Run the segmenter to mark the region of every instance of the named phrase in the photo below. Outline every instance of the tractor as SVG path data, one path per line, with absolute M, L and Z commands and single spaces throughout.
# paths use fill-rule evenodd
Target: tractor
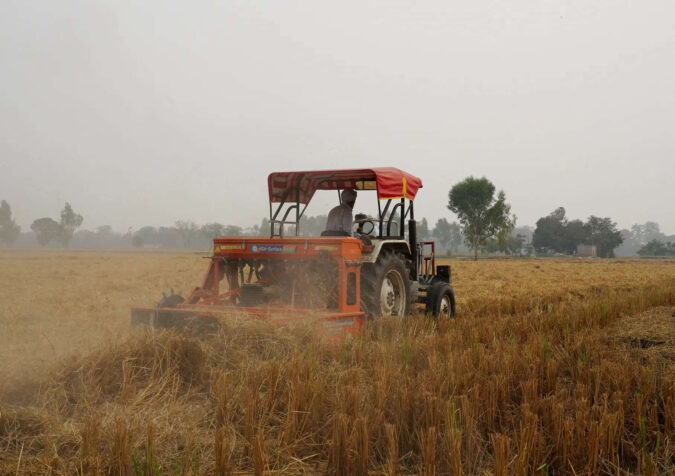
M 216 322 L 236 315 L 282 323 L 311 318 L 328 334 L 337 336 L 358 335 L 366 319 L 378 316 L 404 317 L 412 313 L 416 303 L 424 304 L 426 313 L 436 317 L 452 317 L 455 313 L 455 298 L 451 283 L 451 266 L 436 264 L 434 243 L 417 241 L 413 202 L 422 184 L 419 178 L 395 168 L 281 172 L 271 173 L 268 178 L 270 236 L 266 237 L 248 236 L 215 238 L 208 268 L 201 285 L 195 288 L 185 297 L 175 294 L 164 295 L 155 308 L 132 308 L 132 323 L 164 327 L 180 326 L 194 318 Z M 357 190 L 360 202 L 371 193 L 377 200 L 377 216 L 355 215 L 353 234 L 329 232 L 310 237 L 301 235 L 301 219 L 316 191 L 333 190 L 338 193 L 347 188 Z

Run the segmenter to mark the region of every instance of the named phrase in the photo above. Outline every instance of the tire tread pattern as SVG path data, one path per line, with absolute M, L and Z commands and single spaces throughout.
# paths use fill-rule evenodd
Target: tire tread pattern
M 407 316 L 411 314 L 412 305 L 411 286 L 408 269 L 406 266 L 406 261 L 398 254 L 392 251 L 383 251 L 378 258 L 377 262 L 373 264 L 362 264 L 360 292 L 361 308 L 366 314 L 366 318 L 371 318 L 380 314 L 379 292 L 385 275 L 390 269 L 395 268 L 399 271 L 403 279 L 406 290 L 406 304 L 404 315 Z

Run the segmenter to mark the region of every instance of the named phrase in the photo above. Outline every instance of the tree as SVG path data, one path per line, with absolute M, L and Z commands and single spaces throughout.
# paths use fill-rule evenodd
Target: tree
M 235 225 L 227 225 L 224 229 L 224 235 L 227 236 L 239 236 L 243 235 L 243 231 L 242 227 Z
M 450 223 L 445 217 L 437 220 L 433 230 L 432 230 L 431 235 L 438 240 L 440 246 L 450 253 L 456 252 L 463 239 L 460 227 L 456 222 Z
M 642 247 L 637 253 L 641 256 L 675 256 L 675 243 L 667 242 L 669 243 L 664 243 L 658 240 L 653 239 Z
M 11 246 L 19 236 L 21 228 L 16 223 L 12 216 L 11 208 L 8 202 L 3 199 L 0 205 L 0 242 Z
M 661 232 L 658 223 L 649 221 L 642 224 L 635 224 L 629 229 L 624 229 L 620 230 L 621 236 L 624 242 L 615 251 L 618 256 L 633 256 L 638 255 L 638 251 L 646 244 L 654 240 L 665 243 L 669 241 L 668 237 Z
M 45 217 L 44 218 L 36 219 L 31 225 L 31 230 L 35 233 L 37 241 L 41 246 L 45 246 L 52 241 L 61 237 L 62 231 L 61 225 L 51 218 Z
M 542 217 L 537 221 L 535 230 L 532 239 L 532 244 L 538 253 L 545 253 L 549 251 L 571 255 L 575 253 L 578 245 L 587 241 L 588 237 L 588 229 L 581 220 L 574 220 L 568 221 L 565 215 L 566 211 L 563 207 L 559 207 L 546 217 Z
M 202 226 L 200 231 L 204 236 L 207 240 L 214 240 L 212 239 L 225 235 L 224 231 L 225 227 L 219 223 L 215 222 L 213 223 L 209 223 Z
M 327 215 L 323 215 L 311 216 L 303 215 L 300 219 L 300 234 L 306 236 L 320 236 L 321 232 L 325 231 L 327 219 Z
M 565 227 L 567 224 L 567 220 L 565 216 L 566 211 L 563 207 L 559 207 L 547 216 L 541 218 L 536 222 L 536 226 L 532 240 L 532 244 L 538 253 L 544 253 L 548 250 L 562 253 L 565 248 Z
M 635 238 L 642 244 L 646 244 L 654 240 L 661 241 L 665 238 L 665 234 L 661 233 L 659 223 L 648 221 L 641 225 L 637 224 L 632 225 L 632 230 Z
M 178 233 L 181 238 L 184 248 L 190 248 L 195 235 L 198 229 L 197 225 L 191 221 L 186 221 L 180 220 L 175 222 L 175 227 Z
M 517 255 L 521 256 L 526 242 L 526 236 L 522 234 L 517 234 L 511 233 L 504 241 L 500 249 L 505 253 L 509 255 Z
M 481 253 L 496 253 L 503 250 L 503 248 L 500 244 L 498 239 L 493 237 L 489 237 L 491 238 L 486 239 L 484 245 L 481 246 Z
M 452 253 L 457 252 L 464 239 L 460 225 L 455 222 L 449 223 L 449 237 L 450 235 L 449 244 L 450 250 Z
M 563 243 L 563 252 L 571 255 L 576 253 L 577 246 L 588 241 L 588 229 L 581 220 L 576 219 L 568 222 L 564 228 Z
M 269 236 L 271 232 L 271 227 L 269 219 L 266 216 L 264 219 L 263 217 L 261 224 L 259 228 L 259 236 Z
M 450 224 L 447 219 L 443 218 L 437 219 L 437 221 L 432 231 L 432 236 L 438 240 L 440 246 L 446 249 L 448 248 L 448 244 L 450 240 L 451 235 L 450 228 Z
M 524 248 L 527 242 L 526 235 L 520 234 L 512 234 L 507 242 L 507 253 L 522 256 Z
M 459 219 L 466 242 L 474 252 L 474 260 L 477 260 L 478 250 L 491 237 L 506 238 L 515 225 L 516 216 L 510 215 L 510 205 L 506 203 L 504 191 L 499 191 L 495 198 L 495 186 L 485 177 L 478 179 L 470 177 L 454 185 L 449 192 L 448 209 L 457 214 Z
M 600 257 L 614 257 L 614 249 L 618 247 L 623 241 L 621 234 L 616 228 L 616 224 L 608 217 L 603 218 L 594 216 L 590 216 L 585 225 L 587 233 L 587 241 L 591 244 L 596 246 L 597 255 Z
M 488 238 L 485 243 L 481 248 L 488 253 L 493 253 L 500 252 L 509 255 L 521 255 L 525 244 L 525 236 L 521 234 L 511 234 L 502 239 L 495 237 Z
M 430 237 L 431 234 L 429 229 L 428 222 L 426 218 L 422 218 L 422 220 L 416 223 L 416 235 L 418 241 L 427 241 Z
M 82 216 L 74 212 L 70 204 L 66 201 L 64 208 L 61 212 L 60 217 L 60 232 L 58 239 L 64 246 L 68 246 L 73 236 L 75 230 L 82 224 L 83 220 Z
M 143 236 L 137 233 L 135 234 L 134 234 L 131 240 L 131 243 L 133 247 L 139 248 L 143 246 L 144 244 Z
M 154 227 L 150 226 L 144 226 L 135 232 L 133 236 L 139 236 L 142 240 L 143 243 L 154 244 L 156 243 L 156 237 L 157 231 Z
M 98 227 L 97 228 L 97 233 L 102 236 L 109 236 L 114 234 L 114 233 L 111 226 L 109 225 L 103 225 Z

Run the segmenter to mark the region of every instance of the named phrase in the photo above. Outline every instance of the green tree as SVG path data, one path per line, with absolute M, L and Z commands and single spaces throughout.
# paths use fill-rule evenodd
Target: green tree
M 235 225 L 227 225 L 224 229 L 224 236 L 239 236 L 243 235 L 243 231 L 242 227 Z
M 525 235 L 521 234 L 516 234 L 512 233 L 505 239 L 501 245 L 500 250 L 506 254 L 511 255 L 522 255 L 523 251 L 526 241 Z
M 222 224 L 215 222 L 213 223 L 209 223 L 202 226 L 200 231 L 205 238 L 210 241 L 217 237 L 224 236 L 224 232 L 225 228 Z
M 487 239 L 481 249 L 489 253 L 493 253 L 500 252 L 509 255 L 521 255 L 525 244 L 525 236 L 521 234 L 514 234 L 512 233 L 506 237 L 501 239 L 496 237 L 492 237 Z
M 641 256 L 675 256 L 675 243 L 667 242 L 669 243 L 664 243 L 658 240 L 654 239 L 643 246 L 637 253 Z
M 493 237 L 489 237 L 491 238 L 486 239 L 484 244 L 481 247 L 481 253 L 492 253 L 503 252 L 504 250 L 500 243 L 498 239 Z
M 584 243 L 588 241 L 588 229 L 582 221 L 578 220 L 567 221 L 566 214 L 564 207 L 559 207 L 549 215 L 541 218 L 537 221 L 532 240 L 532 244 L 539 253 L 546 253 L 550 251 L 567 254 L 574 254 L 579 244 Z
M 536 226 L 532 240 L 532 244 L 538 253 L 545 253 L 549 250 L 557 252 L 564 252 L 565 246 L 565 227 L 567 224 L 567 220 L 565 216 L 566 211 L 563 207 L 559 207 L 547 216 L 541 218 L 536 222 Z
M 175 228 L 177 232 L 181 239 L 184 248 L 190 248 L 199 228 L 197 226 L 194 222 L 190 221 L 180 220 L 175 222 Z
M 258 232 L 260 237 L 261 236 L 269 236 L 271 232 L 271 227 L 269 219 L 267 217 L 263 218 Z
M 62 229 L 59 223 L 51 218 L 45 217 L 44 218 L 36 219 L 31 225 L 31 230 L 35 233 L 37 241 L 41 246 L 45 246 L 52 241 L 61 237 Z
M 428 222 L 426 218 L 421 218 L 423 219 L 416 223 L 416 235 L 418 241 L 426 241 L 430 238 L 431 234 L 429 229 Z
M 73 236 L 75 230 L 80 227 L 83 221 L 83 217 L 80 215 L 74 212 L 70 204 L 66 201 L 64 208 L 61 212 L 60 217 L 60 232 L 58 239 L 64 246 L 68 246 Z
M 451 253 L 457 252 L 464 239 L 460 225 L 456 222 L 449 223 L 449 234 L 450 238 L 448 243 Z
M 564 228 L 563 247 L 563 252 L 567 254 L 576 254 L 577 246 L 588 241 L 588 230 L 581 220 L 576 219 L 568 222 Z
M 525 245 L 527 240 L 525 235 L 521 234 L 512 234 L 509 238 L 507 242 L 507 253 L 515 255 L 516 254 L 522 256 Z
M 660 241 L 664 240 L 665 236 L 660 230 L 659 223 L 648 221 L 643 224 L 634 224 L 631 229 L 632 230 L 633 238 L 641 244 L 646 244 L 654 240 Z
M 432 231 L 432 236 L 437 239 L 440 246 L 447 250 L 451 236 L 450 228 L 450 224 L 447 219 L 443 218 L 438 219 Z
M 10 246 L 15 242 L 19 235 L 21 229 L 12 217 L 11 207 L 7 201 L 3 200 L 0 204 L 0 242 Z
M 479 248 L 485 244 L 488 238 L 493 237 L 500 239 L 506 238 L 515 225 L 516 217 L 510 214 L 510 205 L 506 203 L 504 191 L 499 191 L 495 198 L 495 187 L 486 177 L 480 178 L 470 177 L 454 185 L 449 192 L 448 209 L 457 214 L 467 244 L 474 252 L 474 260 L 477 260 Z
M 621 234 L 616 228 L 616 224 L 608 217 L 603 218 L 594 216 L 590 216 L 584 226 L 587 231 L 587 239 L 588 243 L 596 246 L 597 255 L 600 257 L 614 257 L 614 249 L 618 247 L 623 241 Z
M 463 238 L 460 226 L 455 222 L 450 223 L 446 218 L 439 218 L 437 221 L 431 233 L 432 236 L 438 240 L 440 246 L 447 252 L 453 253 L 457 251 L 458 247 L 461 245 Z

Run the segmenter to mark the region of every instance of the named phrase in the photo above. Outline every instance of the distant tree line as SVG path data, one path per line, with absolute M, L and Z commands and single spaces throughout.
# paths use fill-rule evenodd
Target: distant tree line
M 568 220 L 566 216 L 566 212 L 563 207 L 559 207 L 546 217 L 542 217 L 537 221 L 532 243 L 538 254 L 557 253 L 571 255 L 575 254 L 579 245 L 583 244 L 596 246 L 598 257 L 613 257 L 615 249 L 624 242 L 620 232 L 616 228 L 616 224 L 608 217 L 590 216 L 585 223 L 578 219 Z
M 675 256 L 675 235 L 665 236 L 654 221 L 633 225 L 630 229 L 616 230 L 616 224 L 608 217 L 591 216 L 584 222 L 577 219 L 568 219 L 562 206 L 537 221 L 535 228 L 527 226 L 515 227 L 516 217 L 511 214 L 503 192 L 495 193 L 495 188 L 489 180 L 470 177 L 452 187 L 449 193 L 448 207 L 460 217 L 459 222 L 441 218 L 431 227 L 425 217 L 417 221 L 417 236 L 419 241 L 435 241 L 438 254 L 473 253 L 475 258 L 481 253 L 527 256 L 534 254 L 543 255 L 559 254 L 574 255 L 579 244 L 595 245 L 598 256 Z M 108 225 L 100 226 L 95 231 L 79 229 L 84 220 L 67 201 L 58 218 L 42 217 L 33 221 L 28 232 L 23 232 L 15 220 L 9 203 L 2 199 L 0 203 L 0 244 L 6 246 L 56 246 L 86 248 L 168 248 L 209 249 L 214 238 L 221 236 L 270 236 L 270 222 L 264 217 L 259 224 L 248 227 L 211 222 L 201 226 L 190 220 L 178 220 L 171 226 L 147 226 L 122 233 L 116 232 Z M 300 223 L 300 236 L 318 236 L 325 228 L 328 215 L 302 216 Z M 288 235 L 294 234 L 294 230 L 290 227 L 285 230 Z
M 67 247 L 70 243 L 73 237 L 75 230 L 80 227 L 83 221 L 82 215 L 75 213 L 70 204 L 66 202 L 64 208 L 60 214 L 60 219 L 58 222 L 48 217 L 40 218 L 34 221 L 31 225 L 31 230 L 35 233 L 37 241 L 40 245 L 45 246 L 54 240 Z
M 83 217 L 75 212 L 70 204 L 66 202 L 60 216 L 58 221 L 48 217 L 39 218 L 33 221 L 30 227 L 39 245 L 44 246 L 52 242 L 57 242 L 65 247 L 70 244 L 76 229 L 80 227 L 83 221 Z M 0 203 L 0 242 L 7 246 L 10 246 L 17 242 L 21 235 L 21 228 L 17 225 L 12 215 L 11 208 L 8 202 L 3 199 Z
M 637 251 L 638 255 L 647 257 L 648 256 L 675 256 L 675 241 L 669 241 L 665 243 L 655 239 L 649 242 L 642 247 Z
M 616 254 L 620 256 L 632 256 L 636 255 L 643 256 L 673 256 L 675 245 L 675 235 L 668 236 L 661 232 L 658 223 L 649 221 L 642 224 L 635 224 L 629 229 L 622 229 L 620 232 L 624 241 L 620 247 L 616 250 Z
M 533 246 L 538 254 L 545 255 L 554 253 L 570 255 L 576 254 L 578 245 L 595 245 L 598 257 L 629 256 L 671 256 L 675 241 L 675 236 L 668 237 L 661 233 L 658 224 L 654 222 L 647 222 L 643 225 L 637 224 L 633 225 L 630 230 L 617 230 L 616 224 L 608 217 L 591 216 L 584 222 L 578 219 L 567 220 L 565 208 L 559 207 L 546 217 L 540 218 L 537 222 L 532 241 Z

